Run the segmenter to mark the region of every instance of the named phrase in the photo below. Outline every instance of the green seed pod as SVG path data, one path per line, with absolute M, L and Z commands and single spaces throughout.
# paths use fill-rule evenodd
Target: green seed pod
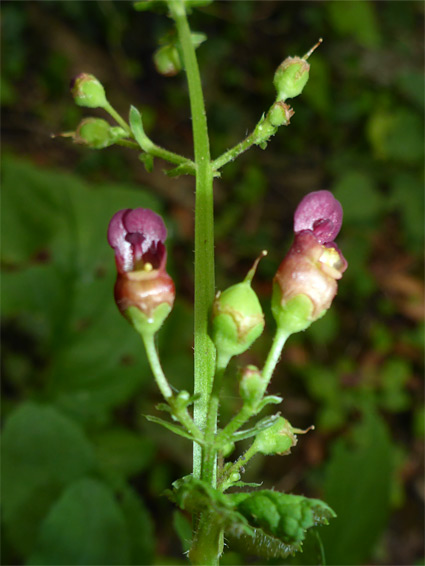
M 112 145 L 119 140 L 127 136 L 127 134 L 123 128 L 110 126 L 110 124 L 105 120 L 99 118 L 89 117 L 90 118 L 83 119 L 78 126 L 74 136 L 74 142 L 76 143 L 85 145 L 93 149 L 102 149 Z
M 70 87 L 75 103 L 79 106 L 91 108 L 105 108 L 108 104 L 103 86 L 97 78 L 90 74 L 86 73 L 82 73 L 71 81 Z
M 261 400 L 263 396 L 264 386 L 264 381 L 262 377 L 261 372 L 256 366 L 250 365 L 243 369 L 241 376 L 239 387 L 239 392 L 240 396 L 246 405 L 255 408 Z
M 217 349 L 218 354 L 228 358 L 245 352 L 261 334 L 265 324 L 263 311 L 257 296 L 250 285 L 259 261 L 267 252 L 263 252 L 254 264 L 244 281 L 228 288 L 222 293 L 218 293 L 213 304 L 212 317 L 212 337 Z
M 272 426 L 258 433 L 253 444 L 252 449 L 265 455 L 281 455 L 288 454 L 291 448 L 297 444 L 297 438 L 291 425 L 287 420 L 280 416 Z
M 322 39 L 320 39 L 317 44 L 310 49 L 302 58 L 298 57 L 287 57 L 281 64 L 276 71 L 273 81 L 277 94 L 276 100 L 284 102 L 286 99 L 298 96 L 302 91 L 308 81 L 310 66 L 307 62 L 307 59 L 322 41 Z

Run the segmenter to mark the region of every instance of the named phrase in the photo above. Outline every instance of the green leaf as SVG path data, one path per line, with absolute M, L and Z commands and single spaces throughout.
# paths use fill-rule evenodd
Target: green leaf
M 129 430 L 122 428 L 115 428 L 104 431 L 97 435 L 92 439 L 94 443 L 98 462 L 107 477 L 121 479 L 132 476 L 139 473 L 150 465 L 153 459 L 155 452 L 155 447 L 152 441 L 148 438 L 142 437 Z
M 389 508 L 393 456 L 391 442 L 386 426 L 381 418 L 371 410 L 366 410 L 361 421 L 353 430 L 351 439 L 340 439 L 335 442 L 326 472 L 324 488 L 324 496 L 339 517 L 321 534 L 328 564 L 362 564 L 368 560 L 374 546 L 387 523 Z
M 247 519 L 250 526 L 262 530 L 265 535 L 273 537 L 288 545 L 294 545 L 295 550 L 300 546 L 305 537 L 307 529 L 317 525 L 328 524 L 329 519 L 335 517 L 333 510 L 325 503 L 317 499 L 311 499 L 301 496 L 286 494 L 269 490 L 262 490 L 252 493 L 240 493 L 228 495 L 229 499 L 235 503 L 237 510 Z
M 119 498 L 121 510 L 123 514 L 129 539 L 130 560 L 129 563 L 134 565 L 153 564 L 155 552 L 155 540 L 153 524 L 152 520 L 139 494 L 126 485 L 119 493 Z
M 169 430 L 175 434 L 187 439 L 191 441 L 201 443 L 197 440 L 181 426 L 173 424 L 158 417 L 153 416 L 149 415 L 144 415 L 147 420 L 155 423 L 160 425 Z
M 217 522 L 224 527 L 232 527 L 235 531 L 249 534 L 253 533 L 246 520 L 241 514 L 236 511 L 235 505 L 229 496 L 224 494 L 220 491 L 215 489 L 208 484 L 191 476 L 186 476 L 173 483 L 173 490 L 168 490 L 166 494 L 177 506 L 192 513 L 198 513 L 205 510 L 212 511 Z
M 45 356 L 40 365 L 40 375 L 32 375 L 29 384 L 44 384 L 49 396 L 58 406 L 83 422 L 104 421 L 111 409 L 128 399 L 144 380 L 150 382 L 152 377 L 139 337 L 119 313 L 113 301 L 115 270 L 113 253 L 106 241 L 106 231 L 110 218 L 118 209 L 142 206 L 158 210 L 158 204 L 155 198 L 137 188 L 112 184 L 89 187 L 75 176 L 37 168 L 23 160 L 5 157 L 3 161 L 3 196 L 7 201 L 8 213 L 2 226 L 3 239 L 2 256 L 4 262 L 14 268 L 3 273 L 2 307 L 4 316 L 13 317 L 34 342 L 38 356 Z
M 173 514 L 173 525 L 176 532 L 178 536 L 182 546 L 183 553 L 187 553 L 190 549 L 192 541 L 192 525 L 190 520 L 179 510 L 175 510 Z
M 6 421 L 2 438 L 2 495 L 3 517 L 9 537 L 17 550 L 25 555 L 31 551 L 40 522 L 63 487 L 82 476 L 94 468 L 95 461 L 92 448 L 79 426 L 52 407 L 33 403 L 24 403 Z
M 68 487 L 59 499 L 52 507 L 48 515 L 41 525 L 38 539 L 34 551 L 29 560 L 30 565 L 56 566 L 63 565 L 96 565 L 129 564 L 129 542 L 124 518 L 111 490 L 99 481 L 89 478 L 83 478 Z
M 367 0 L 361 2 L 351 1 L 342 3 L 337 1 L 329 2 L 326 5 L 330 18 L 332 24 L 335 30 L 344 36 L 349 35 L 355 38 L 361 46 L 371 48 L 375 48 L 379 46 L 381 42 L 381 34 L 375 12 L 375 4 Z

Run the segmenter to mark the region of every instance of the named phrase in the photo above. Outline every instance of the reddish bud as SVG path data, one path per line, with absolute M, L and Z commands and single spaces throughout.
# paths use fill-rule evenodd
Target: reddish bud
M 121 312 L 131 320 L 135 326 L 134 315 L 134 307 L 144 315 L 140 320 L 140 315 L 136 313 L 138 330 L 141 326 L 150 331 L 156 331 L 161 325 L 173 306 L 175 295 L 174 283 L 165 270 L 166 260 L 166 250 L 164 244 L 167 234 L 166 228 L 161 217 L 149 209 L 138 208 L 121 210 L 114 215 L 110 222 L 108 230 L 108 242 L 114 250 L 118 274 L 114 291 L 116 303 Z
M 294 217 L 295 241 L 279 267 L 274 280 L 274 293 L 272 303 L 273 313 L 279 326 L 285 326 L 291 333 L 307 328 L 311 322 L 319 318 L 330 306 L 337 291 L 337 280 L 341 278 L 348 264 L 337 246 L 332 240 L 339 232 L 342 221 L 342 206 L 328 191 L 317 191 L 306 196 L 297 207 Z

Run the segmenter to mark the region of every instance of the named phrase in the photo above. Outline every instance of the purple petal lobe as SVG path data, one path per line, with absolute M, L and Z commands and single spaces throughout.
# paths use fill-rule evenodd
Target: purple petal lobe
M 161 217 L 150 209 L 137 208 L 137 209 L 131 210 L 125 217 L 123 221 L 125 227 L 128 233 L 139 233 L 143 234 L 146 240 L 150 243 L 145 245 L 147 249 L 152 241 L 159 241 L 164 242 L 167 235 L 167 230 Z
M 329 191 L 325 190 L 311 192 L 305 196 L 299 204 L 294 215 L 294 232 L 298 233 L 303 230 L 311 230 L 321 244 L 333 241 L 339 232 L 341 227 L 343 214 L 342 206 L 333 196 Z
M 157 266 L 162 266 L 166 256 L 163 243 L 167 235 L 167 230 L 161 217 L 149 209 L 138 208 L 136 209 L 124 209 L 117 212 L 111 219 L 108 230 L 108 243 L 114 248 L 118 270 L 121 272 L 129 272 L 135 270 L 142 269 L 147 260 L 145 254 L 149 251 L 149 257 L 153 260 L 148 263 Z

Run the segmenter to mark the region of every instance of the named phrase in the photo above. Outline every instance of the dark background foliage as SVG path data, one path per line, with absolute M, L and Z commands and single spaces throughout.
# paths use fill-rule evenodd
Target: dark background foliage
M 139 339 L 119 315 L 112 300 L 114 261 L 104 238 L 108 220 L 117 209 L 144 205 L 164 214 L 169 228 L 169 258 L 178 293 L 177 305 L 158 338 L 164 368 L 176 388 L 192 388 L 193 178 L 168 179 L 159 161 L 148 175 L 135 153 L 118 147 L 94 152 L 52 135 L 75 129 L 82 116 L 102 114 L 75 107 L 67 89 L 70 78 L 82 71 L 94 73 L 105 85 L 110 101 L 125 117 L 131 102 L 142 111 L 147 131 L 158 144 L 191 155 L 191 127 L 184 75 L 166 79 L 156 73 L 151 56 L 161 37 L 172 28 L 167 16 L 134 12 L 130 1 L 2 2 L 2 266 L 3 564 L 181 564 L 189 524 L 161 494 L 170 483 L 191 470 L 191 446 L 143 419 L 159 400 Z M 198 50 L 214 157 L 244 137 L 274 100 L 273 71 L 287 55 L 304 54 L 321 35 L 325 42 L 311 58 L 311 78 L 302 95 L 292 101 L 295 114 L 289 127 L 281 129 L 264 152 L 257 147 L 226 168 L 216 186 L 217 287 L 221 289 L 242 279 L 260 250 L 269 249 L 254 282 L 267 314 L 268 330 L 238 364 L 262 364 L 274 330 L 269 311 L 271 279 L 290 242 L 292 214 L 301 197 L 310 190 L 329 189 L 343 202 L 345 217 L 338 243 L 350 263 L 331 311 L 305 333 L 290 339 L 270 389 L 285 396 L 282 412 L 297 427 L 317 426 L 315 431 L 301 437 L 289 457 L 257 458 L 246 472 L 246 480 L 263 480 L 264 486 L 325 499 L 339 516 L 320 532 L 328 564 L 423 564 L 423 449 L 424 427 L 423 380 L 423 2 L 286 2 L 244 1 L 216 2 L 191 14 L 192 28 L 209 36 Z M 256 558 L 231 540 L 222 564 L 317 564 L 318 543 L 314 536 L 306 541 L 304 553 L 289 559 Z M 238 408 L 237 381 L 228 379 L 220 418 L 224 421 Z

